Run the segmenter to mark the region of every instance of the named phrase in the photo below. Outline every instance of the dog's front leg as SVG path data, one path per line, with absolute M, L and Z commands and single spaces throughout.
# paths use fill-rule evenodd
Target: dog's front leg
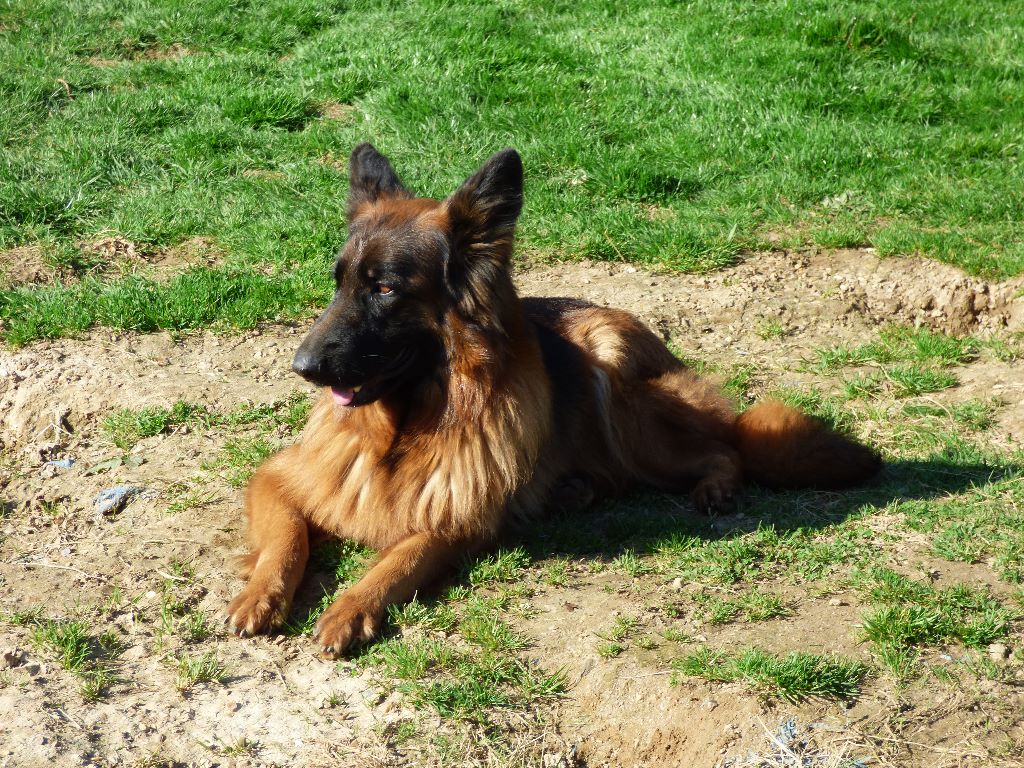
M 324 653 L 333 656 L 341 654 L 354 645 L 370 640 L 378 633 L 385 611 L 389 605 L 410 600 L 419 589 L 426 586 L 452 564 L 467 548 L 466 541 L 455 541 L 430 533 L 419 533 L 410 536 L 381 552 L 377 561 L 362 579 L 343 593 L 324 613 L 317 622 L 313 635 L 321 645 Z
M 249 537 L 252 553 L 245 559 L 248 583 L 227 608 L 227 618 L 231 631 L 243 637 L 261 632 L 284 621 L 296 590 L 302 578 L 309 554 L 309 535 L 307 521 L 296 508 L 289 503 L 281 489 L 275 466 L 289 451 L 285 451 L 261 467 L 251 481 L 247 491 L 246 504 L 249 521 Z

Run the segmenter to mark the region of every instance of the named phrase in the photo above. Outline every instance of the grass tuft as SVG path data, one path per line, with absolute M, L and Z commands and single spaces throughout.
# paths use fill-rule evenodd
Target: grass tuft
M 898 682 L 904 683 L 919 671 L 916 661 L 918 647 L 957 641 L 971 648 L 981 648 L 1008 635 L 1014 624 L 1024 613 L 1004 605 L 985 590 L 960 584 L 939 591 L 927 583 L 916 581 L 889 569 L 877 568 L 862 578 L 860 589 L 869 602 L 881 606 L 866 614 L 861 625 L 865 638 L 873 643 L 880 659 L 890 670 Z
M 694 598 L 699 607 L 699 612 L 708 623 L 713 625 L 728 623 L 741 616 L 746 622 L 763 621 L 788 615 L 790 611 L 780 596 L 763 592 L 756 588 L 733 599 L 720 598 L 705 592 L 700 593 Z
M 944 367 L 962 364 L 974 359 L 980 350 L 980 343 L 971 337 L 959 338 L 922 328 L 917 329 L 898 325 L 889 325 L 880 331 L 877 340 L 855 348 L 837 347 L 818 350 L 817 361 L 811 367 L 820 372 L 829 372 L 852 366 L 862 366 L 866 364 L 912 363 L 919 366 L 928 365 Z M 908 375 L 905 370 L 897 368 L 901 375 Z
M 108 688 L 119 680 L 114 670 L 113 662 L 124 650 L 124 643 L 112 629 L 94 638 L 86 622 L 62 619 L 44 619 L 38 611 L 31 616 L 21 615 L 21 623 L 32 627 L 32 642 L 37 647 L 54 655 L 61 666 L 78 677 L 81 682 L 80 692 L 85 700 L 92 701 L 104 696 Z
M 219 660 L 214 653 L 206 653 L 195 655 L 183 653 L 176 657 L 176 686 L 179 691 L 184 691 L 196 685 L 209 682 L 214 683 L 221 683 L 226 679 L 228 672 L 226 668 Z
M 782 658 L 755 648 L 748 649 L 736 655 L 730 655 L 703 646 L 694 652 L 673 662 L 673 682 L 678 683 L 682 676 L 694 676 L 717 682 L 745 681 L 767 695 L 781 697 L 789 701 L 798 701 L 810 697 L 849 699 L 857 696 L 868 669 L 863 663 L 838 657 L 803 653 L 791 653 Z
M 518 547 L 511 550 L 502 550 L 479 559 L 468 568 L 468 579 L 470 584 L 476 587 L 503 582 L 512 582 L 518 579 L 522 571 L 531 560 L 523 548 Z

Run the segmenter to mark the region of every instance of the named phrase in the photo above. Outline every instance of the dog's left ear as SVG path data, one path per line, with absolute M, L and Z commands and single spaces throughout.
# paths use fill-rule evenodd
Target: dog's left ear
M 362 206 L 386 197 L 405 199 L 411 198 L 412 194 L 403 185 L 387 158 L 377 151 L 372 144 L 364 143 L 357 146 L 351 154 L 349 161 L 349 195 L 347 203 L 347 216 L 350 223 Z
M 511 256 L 515 225 L 522 208 L 523 178 L 523 167 L 521 159 L 515 149 L 509 148 L 495 154 L 448 199 L 448 210 L 451 223 L 454 255 L 468 261 L 480 257 L 495 259 L 506 265 Z
M 451 237 L 451 252 L 445 265 L 446 279 L 466 312 L 472 314 L 490 304 L 490 296 L 503 276 L 507 276 L 513 249 L 515 226 L 523 204 L 523 164 L 516 150 L 509 148 L 496 153 L 447 200 Z

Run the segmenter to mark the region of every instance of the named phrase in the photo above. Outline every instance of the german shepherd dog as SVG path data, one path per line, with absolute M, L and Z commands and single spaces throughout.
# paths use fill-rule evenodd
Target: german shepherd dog
M 874 452 L 779 401 L 766 401 L 738 415 L 728 399 L 675 358 L 652 332 L 629 313 L 572 299 L 519 299 L 510 272 L 514 231 L 522 205 L 523 167 L 515 149 L 499 151 L 446 200 L 416 198 L 403 186 L 388 160 L 369 144 L 361 144 L 350 156 L 349 235 L 333 269 L 337 291 L 295 354 L 293 371 L 323 388 L 300 441 L 270 458 L 251 479 L 246 498 L 251 553 L 242 559 L 246 586 L 226 609 L 231 630 L 244 638 L 284 621 L 307 563 L 311 536 L 331 535 L 351 539 L 381 551 L 373 567 L 322 614 L 313 634 L 325 654 L 335 656 L 376 636 L 388 605 L 405 601 L 456 565 L 465 554 L 489 545 L 508 522 L 529 520 L 553 509 L 576 510 L 598 498 L 643 485 L 671 492 L 689 491 L 699 510 L 729 507 L 745 477 L 772 488 L 839 488 L 867 480 L 881 465 Z

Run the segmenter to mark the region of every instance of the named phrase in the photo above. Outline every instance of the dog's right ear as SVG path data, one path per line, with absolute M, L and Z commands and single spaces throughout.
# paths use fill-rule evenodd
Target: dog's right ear
M 380 154 L 372 144 L 362 143 L 352 151 L 349 161 L 349 195 L 347 205 L 347 218 L 350 223 L 359 212 L 362 207 L 383 198 L 392 198 L 407 199 L 412 197 L 411 193 L 404 187 L 387 158 Z

